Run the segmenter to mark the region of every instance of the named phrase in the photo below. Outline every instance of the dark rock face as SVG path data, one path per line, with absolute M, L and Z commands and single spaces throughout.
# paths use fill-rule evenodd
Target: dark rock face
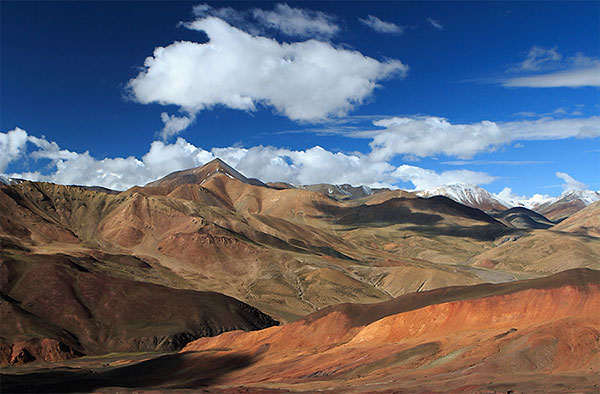
M 30 255 L 22 260 L 5 259 L 0 279 L 2 298 L 0 308 L 3 325 L 0 363 L 21 364 L 34 361 L 57 361 L 77 357 L 83 354 L 97 354 L 119 351 L 169 351 L 178 350 L 191 341 L 204 336 L 213 336 L 230 330 L 256 330 L 278 324 L 275 320 L 256 309 L 233 298 L 217 293 L 175 289 L 150 283 L 121 279 L 79 269 L 72 257 L 56 255 L 51 258 L 47 256 Z

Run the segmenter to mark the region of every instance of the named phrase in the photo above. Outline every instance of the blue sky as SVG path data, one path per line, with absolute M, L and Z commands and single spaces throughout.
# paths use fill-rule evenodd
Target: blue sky
M 600 2 L 290 2 L 286 3 L 96 2 L 1 2 L 1 68 L 0 173 L 61 183 L 96 184 L 122 189 L 135 184 L 142 184 L 173 170 L 198 165 L 219 155 L 249 176 L 300 183 L 333 182 L 425 189 L 456 181 L 477 183 L 496 194 L 508 186 L 518 197 L 539 194 L 558 195 L 565 188 L 600 189 L 600 25 Z

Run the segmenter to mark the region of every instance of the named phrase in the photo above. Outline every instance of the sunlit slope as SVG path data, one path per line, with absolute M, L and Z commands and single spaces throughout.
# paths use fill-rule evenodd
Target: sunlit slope
M 437 389 L 476 392 L 487 390 L 526 392 L 555 392 L 560 387 L 578 390 L 589 390 L 597 383 L 600 364 L 598 338 L 600 298 L 600 272 L 582 269 L 568 271 L 546 278 L 503 284 L 445 288 L 423 293 L 408 294 L 382 304 L 362 305 L 346 304 L 329 308 L 293 323 L 250 333 L 233 332 L 191 343 L 182 351 L 212 351 L 215 357 L 247 354 L 256 356 L 253 363 L 226 376 L 220 383 L 224 386 L 235 386 L 292 389 L 296 391 L 326 389 L 346 392 L 367 392 L 393 389 L 420 392 Z

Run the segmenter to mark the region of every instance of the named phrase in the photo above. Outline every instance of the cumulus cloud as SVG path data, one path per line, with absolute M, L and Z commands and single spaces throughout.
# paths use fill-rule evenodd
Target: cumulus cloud
M 282 181 L 294 184 L 305 184 L 324 183 L 362 185 L 374 187 L 392 187 L 400 181 L 412 183 L 416 189 L 430 189 L 447 184 L 460 183 L 483 185 L 493 182 L 497 178 L 486 173 L 461 169 L 440 172 L 411 165 L 394 166 L 387 160 L 372 154 L 332 152 L 318 146 L 303 150 L 295 150 L 266 146 L 213 148 L 209 150 L 196 146 L 179 137 L 173 144 L 162 141 L 152 142 L 147 153 L 139 158 L 133 156 L 97 159 L 87 152 L 79 153 L 63 149 L 57 144 L 44 138 L 28 135 L 26 131 L 17 128 L 6 133 L 0 133 L 0 146 L 7 154 L 2 156 L 0 172 L 9 177 L 46 181 L 62 184 L 93 185 L 119 190 L 124 190 L 135 185 L 143 185 L 175 171 L 200 166 L 215 158 L 219 157 L 249 177 L 259 178 L 264 181 Z M 50 160 L 45 172 L 6 173 L 9 164 L 23 159 Z M 584 184 L 561 172 L 555 174 L 565 181 L 565 190 L 586 188 Z
M 312 40 L 287 44 L 269 38 L 251 35 L 215 17 L 206 17 L 187 24 L 188 29 L 206 32 L 210 40 L 205 43 L 179 41 L 165 47 L 157 47 L 152 56 L 146 58 L 143 70 L 128 83 L 133 98 L 140 103 L 174 104 L 192 116 L 199 111 L 219 105 L 239 110 L 254 111 L 260 105 L 273 107 L 277 112 L 293 120 L 302 121 L 314 121 L 345 114 L 373 93 L 378 81 L 395 76 L 403 77 L 409 68 L 398 60 L 379 61 L 363 55 L 359 52 L 335 47 L 328 43 Z
M 340 30 L 336 23 L 334 17 L 323 12 L 306 9 L 294 8 L 282 3 L 275 5 L 274 9 L 269 11 L 258 9 L 253 10 L 254 17 L 261 23 L 266 26 L 280 31 L 288 36 L 305 37 L 321 36 L 330 37 L 334 35 Z
M 370 156 L 359 153 L 332 152 L 318 146 L 303 150 L 292 150 L 267 146 L 215 148 L 208 150 L 195 146 L 180 137 L 173 143 L 153 141 L 148 152 L 139 159 L 135 157 L 94 159 L 88 152 L 76 153 L 62 149 L 54 142 L 28 135 L 24 130 L 18 129 L 21 140 L 37 139 L 38 143 L 32 146 L 37 149 L 27 155 L 32 157 L 53 159 L 50 173 L 30 172 L 6 174 L 11 177 L 53 182 L 63 184 L 90 185 L 102 186 L 117 190 L 124 190 L 135 185 L 142 185 L 178 170 L 200 166 L 217 157 L 222 159 L 247 176 L 261 179 L 266 182 L 281 181 L 299 185 L 321 183 L 364 185 L 375 187 L 392 187 L 400 180 L 413 183 L 418 189 L 435 187 L 444 184 L 458 182 L 480 184 L 492 182 L 495 178 L 482 172 L 462 170 L 445 171 L 439 174 L 432 170 L 406 165 L 396 167 L 385 161 L 374 160 Z M 21 143 L 20 154 L 7 161 L 4 168 L 12 161 L 25 154 L 25 143 Z M 0 133 L 0 142 L 7 138 L 8 133 Z
M 508 70 L 511 71 L 529 72 L 534 71 L 548 71 L 544 73 L 533 75 L 527 75 L 505 79 L 501 83 L 507 87 L 522 87 L 543 88 L 570 87 L 574 88 L 578 87 L 589 86 L 600 87 L 600 60 L 586 56 L 580 53 L 566 59 L 554 48 L 550 49 L 534 46 L 530 50 L 525 60 L 515 67 Z
M 382 20 L 372 15 L 368 15 L 366 19 L 359 18 L 359 21 L 367 26 L 380 33 L 401 34 L 404 32 L 405 28 L 391 22 L 382 21 Z
M 441 154 L 463 158 L 469 158 L 482 151 L 491 150 L 495 147 L 507 143 L 510 139 L 495 122 L 485 121 L 472 124 L 451 124 L 447 119 L 436 117 L 418 117 L 414 118 L 394 117 L 373 122 L 377 126 L 384 128 L 384 130 L 367 132 L 362 135 L 373 139 L 370 145 L 372 149 L 371 155 L 378 160 L 387 160 L 399 154 L 423 157 Z
M 429 17 L 425 19 L 427 20 L 427 22 L 433 27 L 438 30 L 443 30 L 443 25 L 438 21 L 430 17 Z
M 564 181 L 563 188 L 565 191 L 574 190 L 584 190 L 588 188 L 588 185 L 585 184 L 575 179 L 568 174 L 566 173 L 560 172 L 556 172 L 556 176 Z
M 28 135 L 26 131 L 18 127 L 5 133 L 0 133 L 0 152 L 3 152 L 0 156 L 0 172 L 5 171 L 11 161 L 13 161 L 20 157 L 25 151 Z
M 498 199 L 502 201 L 506 206 L 523 206 L 527 208 L 532 208 L 535 206 L 551 200 L 553 197 L 548 195 L 536 194 L 530 197 L 513 193 L 512 189 L 506 186 L 501 192 L 495 195 Z
M 161 119 L 164 124 L 163 128 L 160 134 L 163 140 L 166 140 L 170 137 L 178 134 L 185 129 L 194 121 L 195 117 L 193 116 L 188 116 L 178 117 L 174 115 L 169 116 L 165 111 L 161 115 Z
M 161 141 L 153 141 L 148 152 L 139 159 L 135 157 L 95 159 L 88 152 L 78 153 L 60 149 L 56 143 L 29 135 L 23 130 L 19 129 L 17 135 L 11 131 L 10 138 L 15 140 L 15 135 L 19 136 L 19 154 L 6 159 L 2 172 L 7 168 L 8 164 L 24 156 L 26 142 L 36 139 L 38 143 L 31 143 L 35 149 L 26 156 L 33 158 L 47 158 L 52 160 L 50 173 L 28 172 L 5 174 L 11 177 L 53 182 L 63 184 L 89 185 L 102 186 L 117 190 L 124 190 L 135 185 L 142 185 L 178 170 L 200 166 L 217 157 L 224 160 L 247 176 L 258 178 L 264 181 L 281 181 L 297 184 L 330 183 L 346 183 L 376 187 L 391 187 L 398 179 L 392 174 L 396 167 L 386 162 L 374 162 L 367 155 L 332 152 L 317 146 L 304 150 L 293 150 L 271 147 L 257 146 L 249 148 L 233 147 L 205 149 L 193 145 L 179 137 L 174 144 Z M 9 133 L 0 133 L 0 142 L 9 139 Z
M 406 155 L 410 157 L 423 157 L 441 155 L 452 156 L 464 159 L 470 158 L 478 153 L 495 150 L 499 147 L 518 140 L 556 140 L 570 138 L 594 138 L 600 136 L 600 117 L 556 119 L 547 117 L 536 120 L 523 120 L 511 122 L 499 123 L 488 121 L 466 124 L 453 124 L 446 119 L 438 117 L 428 116 L 424 117 L 395 117 L 377 120 L 372 123 L 383 129 L 355 132 L 352 136 L 362 138 L 371 138 L 372 158 L 376 160 L 387 160 L 397 155 Z
M 497 178 L 483 172 L 476 172 L 464 169 L 458 170 L 445 171 L 440 173 L 432 170 L 409 165 L 400 165 L 391 175 L 405 182 L 410 182 L 414 185 L 416 190 L 426 190 L 449 184 L 458 183 L 463 183 L 477 185 L 492 183 Z

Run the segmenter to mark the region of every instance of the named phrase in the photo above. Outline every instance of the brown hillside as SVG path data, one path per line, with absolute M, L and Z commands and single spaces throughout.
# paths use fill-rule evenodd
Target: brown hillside
M 355 392 L 370 392 L 374 386 L 379 390 L 389 389 L 422 392 L 443 386 L 447 390 L 467 391 L 498 390 L 522 392 L 551 390 L 555 381 L 565 381 L 564 374 L 575 377 L 568 382 L 580 390 L 598 383 L 600 349 L 597 342 L 599 317 L 596 312 L 600 306 L 600 272 L 588 270 L 572 270 L 546 278 L 507 284 L 440 289 L 424 293 L 410 294 L 382 304 L 335 306 L 288 325 L 250 333 L 234 332 L 189 343 L 183 351 L 206 351 L 212 348 L 215 355 L 260 354 L 253 364 L 227 375 L 219 384 L 261 388 L 292 388 L 307 391 L 321 389 Z M 493 380 L 500 374 L 503 381 Z M 534 378 L 541 374 L 545 379 Z
M 564 231 L 579 234 L 587 235 L 596 237 L 600 237 L 600 200 L 582 209 L 566 219 L 553 228 L 555 230 L 560 231 Z
M 88 270 L 89 262 L 82 259 L 61 255 L 46 256 L 40 255 L 5 257 L 0 269 L 1 312 L 3 324 L 1 344 L 5 355 L 1 363 L 14 363 L 41 360 L 54 361 L 62 355 L 46 354 L 39 344 L 51 340 L 68 355 L 64 357 L 86 354 L 99 354 L 114 351 L 139 351 L 176 350 L 191 340 L 202 336 L 215 335 L 230 330 L 250 330 L 264 328 L 277 323 L 268 316 L 244 303 L 218 293 L 174 289 L 154 284 L 112 277 Z

